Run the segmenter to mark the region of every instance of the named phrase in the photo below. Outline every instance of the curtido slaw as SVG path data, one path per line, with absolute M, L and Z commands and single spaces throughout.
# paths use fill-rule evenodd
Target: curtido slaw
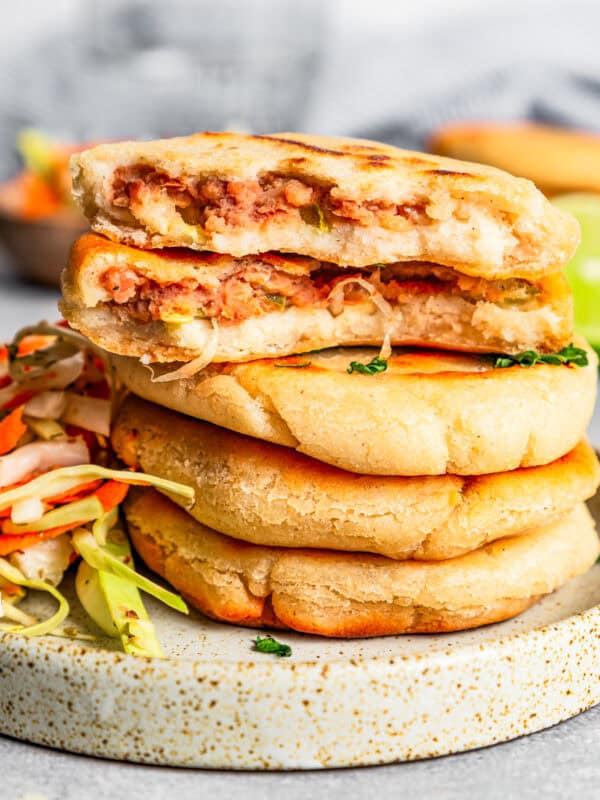
M 69 603 L 58 588 L 69 566 L 78 564 L 74 588 L 85 611 L 105 633 L 121 640 L 125 652 L 154 657 L 163 656 L 154 628 L 143 605 L 140 589 L 182 613 L 188 613 L 183 599 L 136 572 L 127 536 L 120 525 L 119 508 L 132 485 L 153 486 L 192 502 L 195 496 L 192 488 L 143 473 L 113 467 L 114 458 L 108 438 L 112 416 L 119 395 L 105 354 L 67 326 L 44 323 L 21 330 L 10 344 L 0 348 L 0 630 L 35 636 L 47 634 L 86 639 L 90 636 L 62 626 L 69 613 Z M 41 621 L 18 607 L 29 589 L 48 592 L 58 603 L 55 613 Z

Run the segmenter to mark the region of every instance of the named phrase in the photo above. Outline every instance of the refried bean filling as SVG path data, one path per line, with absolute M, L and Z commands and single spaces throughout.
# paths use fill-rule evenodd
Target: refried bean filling
M 309 259 L 311 270 L 305 275 L 279 268 L 286 258 L 271 253 L 234 260 L 230 269 L 216 279 L 187 277 L 178 282 L 160 283 L 129 267 L 111 267 L 100 276 L 100 284 L 109 297 L 109 302 L 114 311 L 143 322 L 158 321 L 181 323 L 199 319 L 213 318 L 224 324 L 235 324 L 249 318 L 294 307 L 328 308 L 333 315 L 341 313 L 345 304 L 365 302 L 370 296 L 366 288 L 347 279 L 367 281 L 389 304 L 398 305 L 418 295 L 432 296 L 442 294 L 457 296 L 471 302 L 486 301 L 527 310 L 538 303 L 539 287 L 522 279 L 491 281 L 465 276 L 448 268 L 429 264 L 376 265 L 369 269 L 356 271 Z M 339 292 L 332 295 L 333 288 L 342 281 L 347 281 Z
M 229 181 L 218 178 L 194 179 L 174 177 L 145 165 L 117 168 L 113 174 L 112 203 L 115 207 L 126 209 L 141 203 L 146 195 L 166 194 L 187 224 L 200 226 L 209 233 L 218 233 L 232 227 L 246 227 L 250 224 L 259 224 L 272 217 L 292 214 L 300 217 L 305 224 L 328 230 L 335 221 L 348 221 L 363 226 L 378 225 L 393 228 L 405 226 L 407 220 L 414 222 L 426 220 L 427 200 L 417 199 L 399 204 L 377 201 L 359 202 L 341 195 L 339 189 L 308 183 L 297 178 L 271 173 L 267 173 L 255 180 Z

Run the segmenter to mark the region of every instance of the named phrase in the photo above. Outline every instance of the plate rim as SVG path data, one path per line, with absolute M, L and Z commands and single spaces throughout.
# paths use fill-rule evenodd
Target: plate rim
M 153 666 L 169 670 L 175 665 L 196 669 L 217 664 L 222 668 L 243 669 L 280 669 L 293 672 L 314 670 L 320 672 L 324 665 L 348 666 L 371 664 L 403 664 L 407 666 L 419 664 L 424 659 L 450 659 L 455 655 L 475 651 L 479 653 L 500 649 L 533 637 L 542 636 L 551 629 L 555 630 L 574 625 L 600 623 L 600 603 L 553 622 L 487 640 L 478 644 L 470 643 L 433 650 L 426 653 L 417 653 L 364 656 L 338 656 L 321 660 L 296 661 L 282 658 L 260 660 L 242 660 L 185 656 L 160 658 L 134 655 L 101 647 L 97 648 L 82 644 L 75 638 L 54 637 L 50 636 L 32 637 L 23 636 L 16 632 L 0 631 L 0 645 L 11 644 L 15 646 L 29 644 L 48 655 L 67 658 L 74 654 L 97 661 L 113 660 L 113 666 L 143 662 L 148 667 Z M 375 639 L 404 638 L 404 633 L 393 636 L 369 637 Z M 469 633 L 472 629 L 444 634 L 449 637 L 461 633 Z M 248 628 L 249 635 L 263 629 Z M 290 633 L 301 636 L 305 634 L 292 631 L 280 634 Z M 329 637 L 322 637 L 329 642 L 333 640 Z M 421 634 L 427 637 L 438 634 Z M 421 635 L 411 633 L 416 639 Z M 491 625 L 503 625 L 502 621 Z M 338 639 L 343 642 L 348 640 Z

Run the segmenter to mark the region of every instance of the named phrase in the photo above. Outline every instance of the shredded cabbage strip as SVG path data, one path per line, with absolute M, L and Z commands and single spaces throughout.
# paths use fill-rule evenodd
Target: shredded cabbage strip
M 386 360 L 390 357 L 392 351 L 391 344 L 391 333 L 394 323 L 394 312 L 391 305 L 381 294 L 374 285 L 362 278 L 354 276 L 342 280 L 337 283 L 329 293 L 328 298 L 334 304 L 341 301 L 343 306 L 343 287 L 350 284 L 356 284 L 368 292 L 371 300 L 376 307 L 384 317 L 384 335 L 379 354 L 379 358 Z M 401 312 L 397 310 L 395 315 L 399 316 Z
M 107 572 L 129 581 L 139 588 L 175 610 L 188 614 L 187 606 L 180 596 L 162 587 L 133 570 L 99 545 L 93 534 L 84 528 L 79 528 L 72 534 L 72 544 L 74 548 L 90 567 Z
M 151 373 L 151 382 L 156 383 L 170 382 L 176 380 L 190 378 L 203 369 L 211 362 L 217 350 L 219 339 L 219 329 L 218 322 L 215 318 L 211 319 L 212 329 L 210 339 L 205 346 L 200 356 L 184 364 L 180 367 L 172 371 L 156 376 L 152 365 L 141 362 Z
M 28 579 L 15 567 L 4 558 L 0 558 L 0 576 L 11 583 L 26 588 L 47 592 L 58 602 L 58 607 L 55 613 L 45 620 L 26 626 L 20 626 L 7 629 L 11 632 L 17 632 L 24 636 L 33 637 L 51 633 L 62 624 L 68 615 L 70 610 L 69 604 L 65 597 L 52 585 L 43 581 Z
M 74 523 L 81 523 L 100 518 L 104 513 L 104 508 L 97 496 L 91 496 L 59 506 L 44 514 L 38 519 L 32 522 L 20 524 L 11 523 L 3 523 L 3 534 L 18 535 L 28 533 L 39 533 L 56 528 L 62 527 Z
M 110 479 L 133 485 L 153 486 L 191 501 L 194 499 L 194 491 L 191 487 L 175 482 L 144 473 L 139 473 L 128 470 L 116 470 L 92 464 L 84 464 L 59 468 L 33 479 L 27 483 L 4 492 L 0 492 L 0 510 L 4 510 L 19 501 L 31 497 L 38 497 L 42 499 L 61 494 L 87 481 L 95 479 Z
M 69 498 L 69 492 L 90 483 L 98 485 L 104 480 L 130 485 L 152 486 L 193 503 L 195 491 L 190 487 L 152 475 L 91 464 L 86 436 L 68 437 L 64 425 L 72 425 L 96 435 L 101 448 L 107 448 L 106 438 L 110 433 L 111 409 L 118 398 L 110 357 L 80 334 L 60 326 L 41 323 L 21 329 L 3 351 L 0 361 L 0 407 L 7 409 L 22 407 L 24 433 L 0 459 L 0 510 L 2 514 L 0 540 L 69 526 L 77 529 L 69 536 L 72 549 L 89 565 L 124 583 L 130 593 L 136 586 L 178 611 L 188 613 L 187 606 L 179 596 L 139 574 L 112 553 L 108 535 L 118 522 L 119 510 L 117 506 L 107 513 L 99 496 L 92 492 L 82 497 Z M 75 628 L 61 627 L 69 612 L 69 602 L 50 581 L 26 577 L 39 572 L 24 570 L 0 556 L 0 630 L 30 637 L 48 635 L 94 640 L 95 636 L 80 633 Z M 211 332 L 202 356 L 157 380 L 166 381 L 192 375 L 211 361 L 218 346 L 218 323 L 213 319 Z M 25 590 L 44 591 L 56 601 L 57 609 L 46 619 L 40 620 L 15 605 L 26 595 Z M 154 633 L 151 620 L 127 620 L 132 641 L 127 652 L 146 654 L 144 648 Z M 50 337 L 46 344 L 23 339 L 33 337 Z M 97 385 L 104 391 L 95 395 L 88 387 Z M 111 399 L 103 399 L 107 384 Z M 98 356 L 104 364 L 103 368 L 90 353 Z

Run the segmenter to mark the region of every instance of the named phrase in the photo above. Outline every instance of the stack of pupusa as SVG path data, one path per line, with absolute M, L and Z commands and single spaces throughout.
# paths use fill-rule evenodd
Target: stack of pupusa
M 370 142 L 292 135 L 200 134 L 179 140 L 103 145 L 74 157 L 74 190 L 96 233 L 79 239 L 65 273 L 63 312 L 72 325 L 113 353 L 120 378 L 135 395 L 122 406 L 112 438 L 125 462 L 197 487 L 196 505 L 184 512 L 163 496 L 144 489 L 128 503 L 127 516 L 134 544 L 148 565 L 166 577 L 197 607 L 217 619 L 338 636 L 461 629 L 510 617 L 592 565 L 598 553 L 597 533 L 583 503 L 599 485 L 598 463 L 582 437 L 594 407 L 597 359 L 584 342 L 572 342 L 571 292 L 559 270 L 578 244 L 576 221 L 554 208 L 530 183 L 489 168 L 404 151 Z

